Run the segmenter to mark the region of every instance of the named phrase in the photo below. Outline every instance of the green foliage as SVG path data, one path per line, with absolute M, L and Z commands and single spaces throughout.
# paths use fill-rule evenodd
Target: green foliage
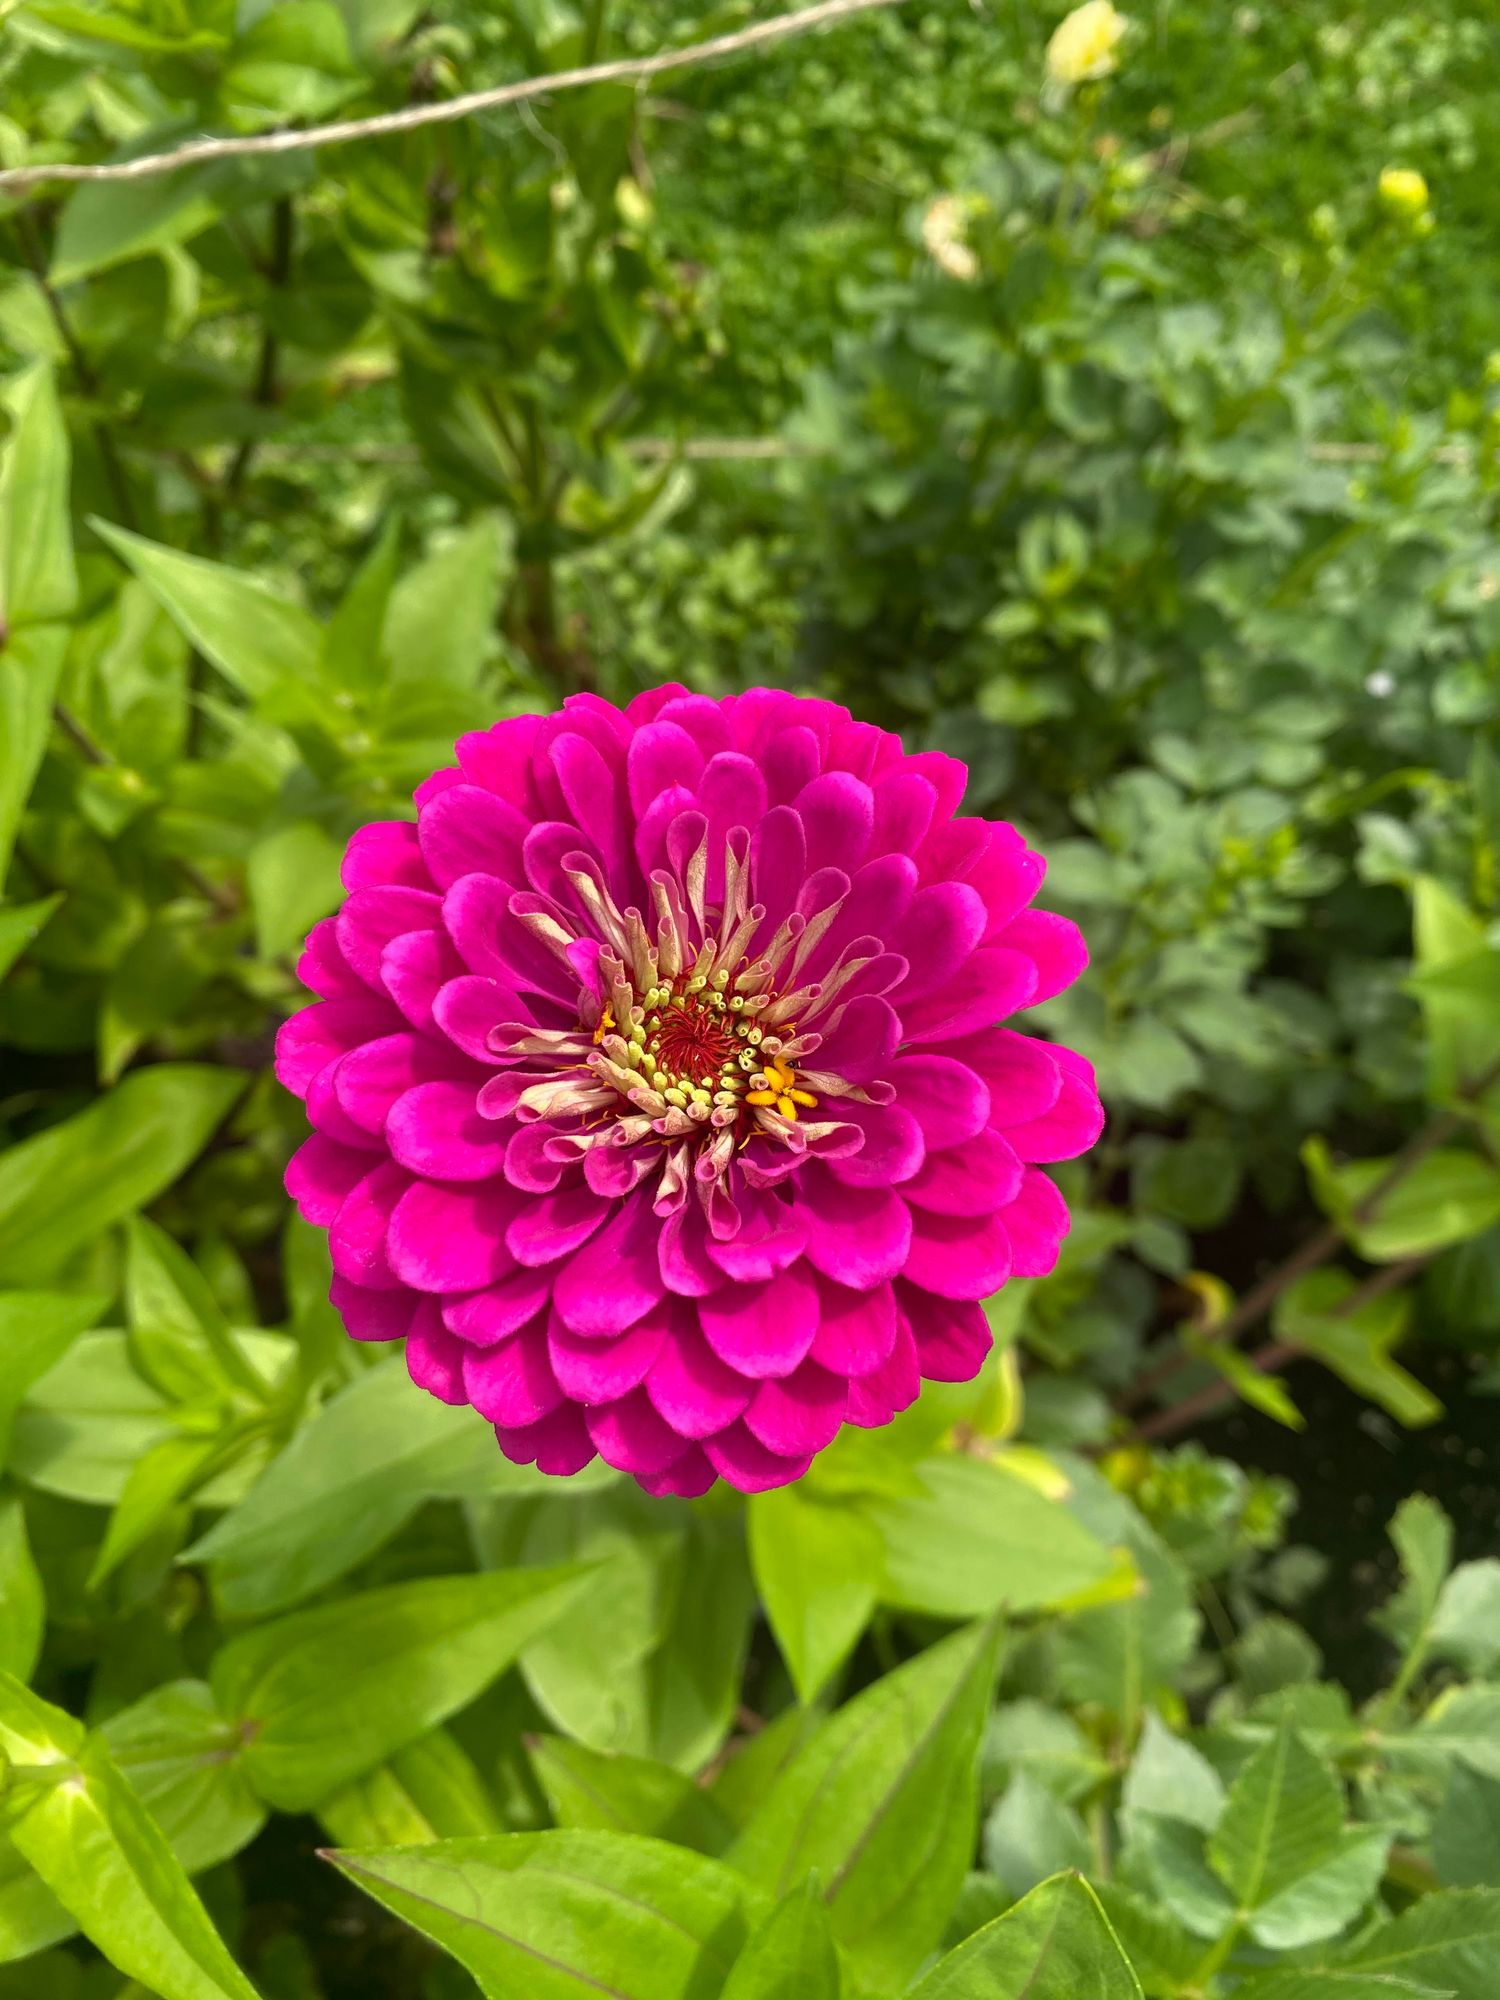
M 1498 29 L 1470 9 L 1219 9 L 1194 0 L 1133 21 L 1114 76 L 1065 92 L 1043 81 L 1051 9 L 903 8 L 722 63 L 346 145 L 0 198 L 0 2000 L 640 1995 L 640 2000 L 1491 2000 L 1500 1986 L 1500 1567 L 1469 1502 L 1464 1386 L 1500 1381 L 1500 394 L 1488 285 Z M 844 1436 L 788 1492 L 654 1502 L 599 1467 L 565 1484 L 499 1459 L 485 1423 L 413 1390 L 400 1355 L 343 1339 L 321 1239 L 288 1217 L 280 1177 L 301 1125 L 267 1068 L 302 936 L 337 903 L 346 837 L 395 815 L 461 731 L 592 688 L 619 700 L 660 681 L 810 687 L 971 765 L 970 809 L 1017 821 L 1050 855 L 1047 900 L 1085 925 L 1091 971 L 1035 1020 L 1097 1062 L 1111 1121 L 1095 1157 L 1061 1173 L 1076 1222 L 1057 1269 L 990 1302 L 997 1353 L 975 1384 L 935 1386 L 888 1432 Z M 192 137 L 370 115 L 724 32 L 750 17 L 592 4 L 24 0 L 5 13 L 0 166 L 129 157 Z M 1396 1586 L 1370 1607 L 1371 1530 L 1306 1509 L 1264 1463 L 1313 1481 L 1366 1434 L 1448 1425 L 1457 1485 L 1395 1513 Z M 1341 1595 L 1365 1611 L 1355 1689 L 1332 1674 Z M 1402 216 L 1377 192 L 1384 166 L 1421 170 L 1431 205 Z M 1171 1439 L 1226 1410 L 1247 1463 Z M 334 1847 L 315 1887 L 308 1820 Z

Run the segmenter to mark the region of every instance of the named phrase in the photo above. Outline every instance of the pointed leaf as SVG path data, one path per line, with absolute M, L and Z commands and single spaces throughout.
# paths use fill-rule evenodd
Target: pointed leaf
M 816 1879 L 790 1891 L 766 1923 L 744 1948 L 720 2000 L 841 2000 L 843 1989 L 838 1952 Z
M 914 1989 L 910 2000 L 1141 2000 L 1141 1987 L 1094 1893 L 1077 1875 L 1061 1875 L 1037 1888 L 1013 1910 L 978 1931 L 945 1958 Z
M 883 1567 L 883 1542 L 875 1526 L 850 1507 L 821 1504 L 793 1485 L 752 1496 L 747 1511 L 752 1570 L 773 1632 L 802 1703 L 814 1700 L 861 1636 L 877 1601 Z
M 1343 1828 L 1342 1790 L 1333 1774 L 1315 1757 L 1289 1725 L 1285 1725 L 1248 1761 L 1231 1787 L 1225 1811 L 1209 1843 L 1209 1859 L 1244 1911 L 1261 1907 L 1320 1862 L 1328 1858 Z

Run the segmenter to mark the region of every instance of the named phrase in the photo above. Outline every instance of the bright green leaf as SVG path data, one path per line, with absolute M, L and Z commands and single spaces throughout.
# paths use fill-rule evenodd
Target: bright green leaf
M 973 1935 L 945 1958 L 913 1990 L 911 2000 L 1140 2000 L 1141 1987 L 1093 1891 L 1077 1875 L 1062 1875 L 1038 1887 L 1017 1907 Z
M 876 1527 L 851 1507 L 822 1505 L 793 1485 L 752 1496 L 747 1512 L 752 1571 L 774 1634 L 802 1702 L 814 1700 L 860 1637 L 875 1606 L 882 1576 L 883 1542 Z

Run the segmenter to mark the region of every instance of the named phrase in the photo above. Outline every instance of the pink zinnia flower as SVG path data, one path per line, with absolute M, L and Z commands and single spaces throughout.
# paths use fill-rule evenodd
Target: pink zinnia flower
M 305 1218 L 329 1230 L 335 1305 L 356 1339 L 403 1339 L 412 1379 L 441 1398 L 480 1410 L 509 1458 L 570 1474 L 598 1454 L 655 1494 L 701 1494 L 718 1475 L 749 1492 L 795 1480 L 845 1423 L 880 1426 L 915 1399 L 921 1379 L 970 1379 L 992 1344 L 981 1303 L 1012 1277 L 1050 1271 L 1069 1217 L 1044 1163 L 1079 1155 L 1102 1126 L 1091 1070 L 1084 1059 L 999 1024 L 1073 981 L 1086 959 L 1075 925 L 1031 908 L 1045 865 L 1010 825 L 957 816 L 966 768 L 944 754 L 918 753 L 831 703 L 764 689 L 716 701 L 669 686 L 640 696 L 623 712 L 590 695 L 470 736 L 417 794 L 418 820 L 368 824 L 348 844 L 343 909 L 313 929 L 300 970 L 320 1001 L 283 1024 L 276 1062 L 316 1129 L 292 1160 L 286 1181 Z

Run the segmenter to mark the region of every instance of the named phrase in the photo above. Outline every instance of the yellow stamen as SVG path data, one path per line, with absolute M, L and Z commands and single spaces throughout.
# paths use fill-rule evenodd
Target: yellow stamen
M 787 1095 L 781 1095 L 776 1100 L 776 1108 L 788 1121 L 796 1122 L 798 1115 L 797 1108 L 791 1097 Z
M 776 1103 L 777 1093 L 773 1088 L 748 1092 L 744 1101 L 753 1106 L 770 1106 Z
M 785 1094 L 793 1103 L 808 1108 L 815 1108 L 818 1101 L 814 1095 L 800 1089 L 790 1088 Z
M 595 1046 L 600 1045 L 606 1034 L 614 1030 L 617 1025 L 610 1009 L 606 1007 L 603 1012 L 599 1023 L 594 1030 L 592 1039 Z

